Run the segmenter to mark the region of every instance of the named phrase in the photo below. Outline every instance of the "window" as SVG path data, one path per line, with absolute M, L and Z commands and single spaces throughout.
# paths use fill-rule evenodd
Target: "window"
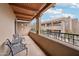
M 59 21 L 55 21 L 57 22 L 53 22 L 53 26 L 61 26 L 61 22 Z
M 51 23 L 47 23 L 47 27 L 51 26 Z

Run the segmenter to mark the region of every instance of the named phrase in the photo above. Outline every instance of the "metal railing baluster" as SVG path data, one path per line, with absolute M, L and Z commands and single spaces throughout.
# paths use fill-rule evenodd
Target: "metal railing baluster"
M 74 34 L 73 36 L 73 46 L 74 44 Z
M 43 34 L 48 36 L 48 37 L 60 40 L 65 42 L 70 43 L 74 45 L 76 45 L 76 43 L 77 41 L 77 44 L 79 40 L 79 35 L 77 34 L 66 33 L 58 32 L 54 32 L 48 31 L 46 32 L 42 32 Z M 78 44 L 77 45 L 79 46 L 79 44 Z

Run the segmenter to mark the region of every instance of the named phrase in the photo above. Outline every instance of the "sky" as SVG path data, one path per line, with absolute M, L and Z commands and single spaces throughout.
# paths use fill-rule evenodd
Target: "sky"
M 59 3 L 57 4 L 56 4 L 54 8 L 52 7 L 45 12 L 43 14 L 41 17 L 41 21 L 44 22 L 45 21 L 52 20 L 54 18 L 66 17 L 70 16 L 71 18 L 75 18 L 79 19 L 79 4 L 77 3 Z
M 42 15 L 41 20 L 41 21 L 52 20 L 53 18 L 66 17 L 70 16 L 71 18 L 75 18 L 79 19 L 79 4 L 77 3 L 58 3 L 60 4 L 56 4 L 54 8 L 52 7 L 49 9 Z

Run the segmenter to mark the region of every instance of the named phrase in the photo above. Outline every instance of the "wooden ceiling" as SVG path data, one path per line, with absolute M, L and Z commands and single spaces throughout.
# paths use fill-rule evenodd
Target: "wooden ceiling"
M 10 5 L 12 8 L 16 16 L 17 20 L 21 20 L 30 21 L 39 15 L 43 12 L 47 10 L 49 8 L 55 5 L 55 3 L 10 3 Z

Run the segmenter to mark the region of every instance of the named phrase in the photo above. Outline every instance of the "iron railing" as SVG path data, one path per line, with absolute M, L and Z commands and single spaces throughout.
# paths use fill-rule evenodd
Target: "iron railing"
M 77 34 L 66 33 L 56 32 L 52 32 L 48 31 L 50 32 L 40 32 L 43 34 L 48 36 L 49 37 L 63 41 L 76 46 L 79 46 L 79 35 Z

